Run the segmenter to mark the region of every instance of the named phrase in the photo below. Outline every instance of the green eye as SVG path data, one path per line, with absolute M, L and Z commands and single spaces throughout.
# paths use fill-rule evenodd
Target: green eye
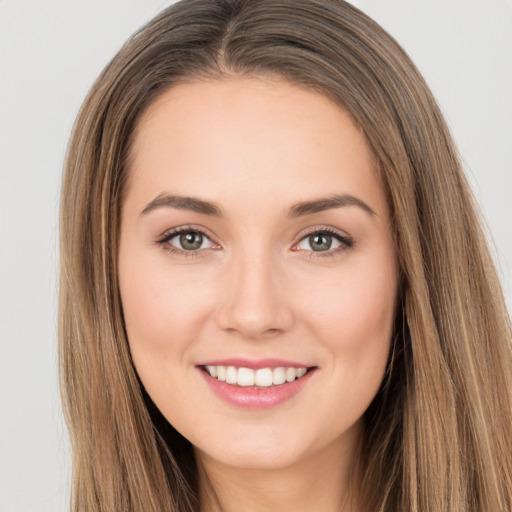
M 173 238 L 179 238 L 179 244 L 183 250 L 191 251 L 200 249 L 202 247 L 204 238 L 202 234 L 197 232 L 186 232 L 188 233 L 183 233 L 178 236 Z
M 310 233 L 302 238 L 296 246 L 296 250 L 307 251 L 313 253 L 323 253 L 333 254 L 339 249 L 349 248 L 353 246 L 354 242 L 349 236 L 329 230 L 319 230 Z
M 331 236 L 325 234 L 319 233 L 308 236 L 308 241 L 309 245 L 313 251 L 325 251 L 331 249 L 333 240 Z
M 200 231 L 192 229 L 177 229 L 163 236 L 158 242 L 162 246 L 172 252 L 193 254 L 206 249 L 216 248 L 216 245 L 207 235 Z

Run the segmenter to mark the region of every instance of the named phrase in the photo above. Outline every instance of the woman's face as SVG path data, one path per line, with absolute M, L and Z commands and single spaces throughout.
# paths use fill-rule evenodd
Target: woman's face
M 321 455 L 339 457 L 352 451 L 362 428 L 362 416 L 381 385 L 389 352 L 397 290 L 397 268 L 388 208 L 374 162 L 363 135 L 346 112 L 321 95 L 275 78 L 237 78 L 186 83 L 173 87 L 152 104 L 138 124 L 132 152 L 131 172 L 123 206 L 119 260 L 120 291 L 133 363 L 147 391 L 167 420 L 194 444 L 199 457 L 233 467 L 256 468 L 282 468 Z

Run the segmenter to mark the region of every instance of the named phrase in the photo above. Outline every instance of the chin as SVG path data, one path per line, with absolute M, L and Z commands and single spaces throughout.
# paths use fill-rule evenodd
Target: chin
M 301 450 L 296 447 L 292 449 L 271 443 L 262 442 L 255 444 L 247 444 L 240 446 L 231 446 L 220 445 L 213 447 L 207 451 L 199 449 L 203 458 L 213 460 L 218 464 L 244 470 L 277 470 L 287 468 L 297 463 L 301 460 Z
M 226 432 L 221 436 L 201 437 L 209 440 L 205 443 L 195 444 L 197 454 L 206 460 L 230 467 L 249 470 L 279 470 L 310 462 L 314 459 L 320 459 L 331 456 L 337 451 L 341 457 L 345 454 L 348 446 L 356 446 L 362 422 L 357 422 L 341 432 L 329 431 L 320 431 L 316 432 L 307 428 L 307 422 L 303 422 L 304 429 L 297 428 L 297 423 L 291 428 L 282 427 L 278 429 L 273 429 L 269 426 L 237 429 L 233 431 Z

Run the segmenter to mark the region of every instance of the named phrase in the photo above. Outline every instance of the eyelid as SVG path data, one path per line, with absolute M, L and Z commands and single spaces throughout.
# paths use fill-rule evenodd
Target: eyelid
M 211 249 L 216 250 L 221 248 L 220 244 L 215 239 L 205 228 L 195 225 L 184 225 L 168 229 L 155 239 L 155 243 L 170 252 L 186 256 L 196 256 L 205 251 Z M 182 249 L 167 243 L 172 239 L 177 236 L 184 233 L 191 233 L 189 232 L 198 233 L 209 240 L 215 247 L 212 247 L 207 249 L 187 250 Z
M 331 226 L 314 226 L 316 227 L 309 228 L 299 233 L 297 242 L 295 242 L 291 249 L 298 252 L 301 251 L 312 253 L 317 257 L 329 256 L 340 251 L 351 249 L 355 244 L 354 239 L 346 233 L 338 229 Z M 325 251 L 311 251 L 303 249 L 299 249 L 298 246 L 304 239 L 315 234 L 327 234 L 340 242 L 342 245 L 334 249 L 330 249 Z
M 350 249 L 355 245 L 353 238 L 345 232 L 331 226 L 316 226 L 305 229 L 298 235 L 298 239 L 293 245 L 291 249 L 292 251 L 309 253 L 309 257 L 323 257 L 331 256 L 338 252 Z M 198 256 L 205 252 L 207 249 L 200 249 L 188 251 L 169 244 L 169 240 L 183 233 L 192 232 L 199 233 L 217 247 L 207 248 L 217 250 L 222 247 L 209 232 L 210 231 L 198 225 L 184 225 L 169 229 L 164 232 L 156 239 L 155 243 L 170 252 L 186 256 Z M 303 249 L 299 249 L 298 245 L 307 237 L 315 234 L 327 234 L 333 237 L 341 243 L 340 247 L 323 251 L 316 251 Z

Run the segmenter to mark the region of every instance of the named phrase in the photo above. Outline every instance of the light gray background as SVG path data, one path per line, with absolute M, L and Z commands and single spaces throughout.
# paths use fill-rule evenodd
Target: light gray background
M 0 387 L 0 512 L 65 512 L 67 505 L 70 468 L 67 439 L 59 404 L 56 357 L 57 219 L 60 174 L 66 143 L 76 112 L 89 86 L 108 60 L 133 31 L 171 2 L 159 0 L 0 0 Z M 512 2 L 508 0 L 357 0 L 352 1 L 382 24 L 408 51 L 426 77 L 438 99 L 449 122 L 495 242 L 496 259 L 499 264 L 509 307 L 512 303 L 512 169 Z

